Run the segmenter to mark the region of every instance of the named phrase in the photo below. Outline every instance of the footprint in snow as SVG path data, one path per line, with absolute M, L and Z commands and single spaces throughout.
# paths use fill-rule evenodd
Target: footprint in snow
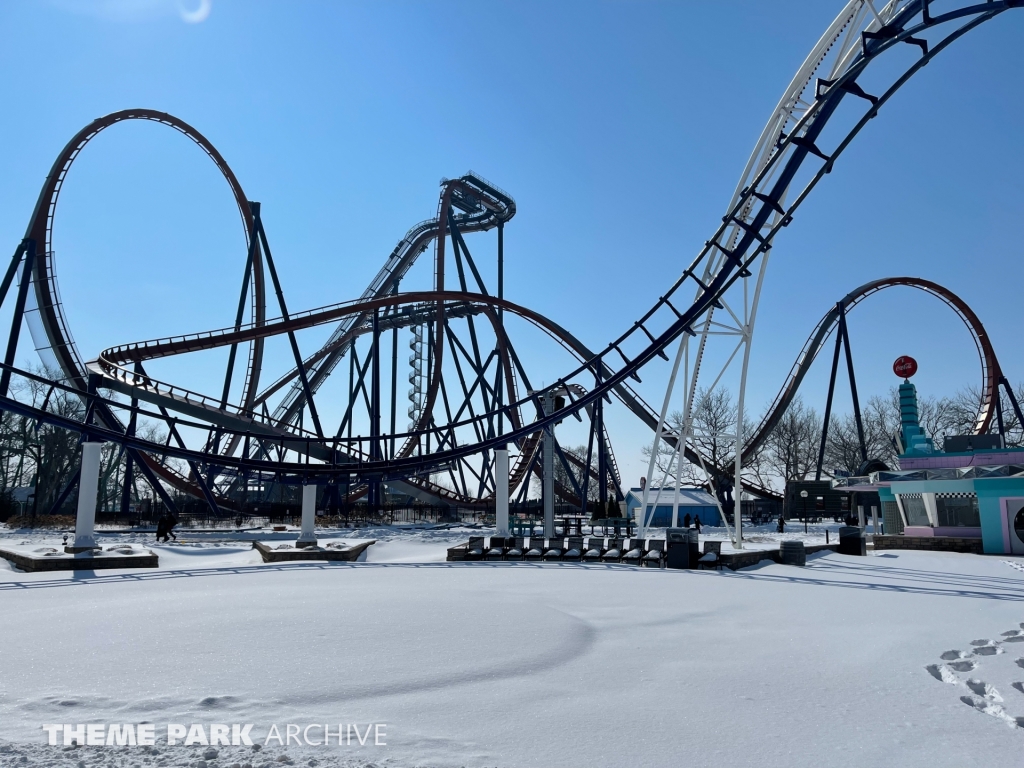
M 979 711 L 984 712 L 988 704 L 988 703 L 983 700 L 970 695 L 964 695 L 960 697 L 961 702 Z
M 961 695 L 960 700 L 978 712 L 997 718 L 1013 728 L 1024 729 L 1024 716 L 1014 716 L 1005 710 L 1003 697 L 993 685 L 976 678 L 963 679 L 955 673 L 970 673 L 989 662 L 981 662 L 980 657 L 994 657 L 1005 652 L 1004 643 L 1024 642 L 1024 623 L 1021 623 L 1021 630 L 1011 630 L 1001 633 L 997 639 L 983 638 L 972 640 L 968 651 L 948 650 L 939 655 L 945 663 L 927 665 L 925 669 L 934 679 L 947 684 L 962 685 L 968 689 L 970 695 Z M 1011 682 L 1010 686 L 1024 695 L 1024 682 Z M 1024 669 L 1024 656 L 1013 659 L 1018 668 Z
M 960 697 L 961 701 L 981 713 L 995 717 L 1003 721 L 1011 727 L 1018 728 L 1024 728 L 1024 717 L 1014 717 L 1010 715 L 997 703 L 982 697 L 965 695 Z
M 951 684 L 956 684 L 960 681 L 946 665 L 931 664 L 925 668 L 935 679 L 941 682 Z
M 983 681 L 971 678 L 966 683 L 967 687 L 975 694 L 984 698 L 991 702 L 1002 702 L 1003 699 L 993 686 Z
M 996 646 L 982 646 L 984 647 L 979 647 L 974 650 L 974 654 L 981 656 L 992 656 L 1003 653 L 1003 649 Z

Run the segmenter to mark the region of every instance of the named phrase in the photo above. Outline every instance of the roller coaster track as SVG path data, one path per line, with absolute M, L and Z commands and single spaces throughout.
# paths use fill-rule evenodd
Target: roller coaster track
M 377 299 L 343 303 L 291 315 L 288 320 L 277 318 L 263 323 L 121 345 L 103 351 L 97 359 L 88 364 L 89 370 L 102 376 L 105 386 L 131 396 L 235 431 L 237 442 L 244 431 L 278 438 L 294 435 L 313 440 L 317 436 L 307 430 L 301 430 L 274 416 L 225 404 L 204 395 L 161 382 L 132 370 L 131 365 L 170 356 L 225 347 L 278 335 L 288 330 L 297 331 L 341 320 L 338 327 L 345 327 L 345 334 L 324 345 L 314 358 L 321 359 L 339 347 L 370 331 L 365 319 L 374 309 L 391 308 L 399 310 L 388 316 L 391 322 L 387 327 L 402 327 L 422 321 L 423 308 L 443 302 L 447 317 L 484 313 L 498 329 L 494 309 L 499 307 L 525 319 L 545 332 L 581 360 L 593 355 L 571 332 L 542 315 L 512 302 L 474 293 L 422 292 L 383 296 Z M 530 470 L 539 443 L 540 431 L 536 429 L 522 441 L 522 449 L 511 470 L 510 489 L 518 487 Z M 656 417 L 648 406 L 625 386 L 614 393 L 649 424 Z M 472 502 L 422 478 L 414 478 L 411 482 L 446 500 L 467 504 Z M 621 483 L 610 440 L 605 430 L 606 450 L 611 458 L 611 471 L 616 484 Z M 578 397 L 587 393 L 584 387 L 572 383 L 568 389 Z M 579 467 L 584 465 L 582 458 L 566 450 L 568 459 Z M 563 488 L 560 495 L 572 504 L 580 500 Z M 344 322 L 358 317 L 360 321 Z M 368 456 L 360 450 L 361 459 Z
M 970 331 L 978 353 L 982 374 L 982 398 L 973 431 L 975 435 L 987 432 L 992 419 L 1001 370 L 989 337 L 981 321 L 967 303 L 953 292 L 931 281 L 912 277 L 895 277 L 871 281 L 850 292 L 822 318 L 804 345 L 782 387 L 743 450 L 745 461 L 761 448 L 790 405 L 813 362 L 840 320 L 839 303 L 847 313 L 869 296 L 892 287 L 909 287 L 936 297 L 952 309 Z M 188 337 L 174 337 L 119 346 L 103 352 L 92 367 L 106 377 L 129 383 L 134 377 L 126 366 L 131 363 L 251 341 L 260 334 L 271 336 L 279 334 L 279 319 L 270 321 L 260 328 L 213 331 Z M 544 316 L 511 302 L 484 299 L 474 294 L 464 295 L 461 307 L 454 295 L 430 293 L 423 296 L 400 295 L 386 300 L 393 307 L 408 301 L 418 301 L 417 306 L 428 306 L 437 301 L 450 301 L 446 314 L 483 313 L 490 307 L 500 306 L 544 331 L 579 359 L 589 359 L 593 354 L 573 334 Z M 301 318 L 292 316 L 292 328 L 306 328 L 334 320 L 340 310 L 350 312 L 346 317 L 364 317 L 372 307 L 367 301 L 310 311 Z M 517 488 L 529 470 L 539 443 L 540 431 L 529 436 L 511 474 L 510 489 Z M 636 415 L 653 429 L 658 415 L 637 395 L 624 386 L 615 390 L 616 396 Z M 178 404 L 150 394 L 152 388 L 175 395 L 175 388 L 148 379 L 147 390 L 134 386 L 123 390 L 155 403 L 177 408 Z M 745 490 L 772 499 L 776 494 L 769 488 L 751 481 Z M 344 325 L 352 337 L 369 332 L 365 323 Z M 439 496 L 468 503 L 437 485 L 430 489 Z M 566 450 L 571 462 L 578 467 L 584 466 L 583 458 Z M 573 504 L 579 500 L 563 487 L 558 494 Z M 710 464 L 710 459 L 692 452 L 691 462 Z M 572 390 L 579 398 L 585 394 L 584 388 L 573 384 Z M 415 323 L 415 312 L 396 316 Z M 232 428 L 245 428 L 246 423 L 233 420 Z M 186 397 L 192 401 L 203 396 L 191 392 Z M 257 412 L 249 412 L 248 417 L 254 420 L 261 418 Z M 330 351 L 331 345 L 326 345 L 320 352 Z M 606 436 L 607 451 L 611 452 L 611 445 Z M 278 428 L 286 426 L 276 419 Z M 616 481 L 621 482 L 615 469 Z
M 173 115 L 152 110 L 134 109 L 113 113 L 89 123 L 72 138 L 57 157 L 41 191 L 25 237 L 44 246 L 33 267 L 34 307 L 29 307 L 30 326 L 40 352 L 50 351 L 64 376 L 81 390 L 85 390 L 87 373 L 64 315 L 53 263 L 52 232 L 58 198 L 65 179 L 78 155 L 92 139 L 109 127 L 130 120 L 143 120 L 169 126 L 189 138 L 207 154 L 228 182 L 242 217 L 253 279 L 252 314 L 258 327 L 266 319 L 266 301 L 260 245 L 253 237 L 253 211 L 233 171 L 213 144 L 195 128 Z M 452 189 L 451 199 L 465 212 L 454 217 L 464 232 L 485 231 L 510 220 L 515 214 L 514 199 L 471 172 L 455 182 L 444 181 L 445 189 Z M 405 274 L 441 229 L 436 218 L 415 225 L 393 250 L 382 269 L 363 294 L 363 299 L 383 295 Z M 323 348 L 304 362 L 313 392 L 326 378 L 347 350 L 345 339 L 349 326 L 367 318 L 352 315 L 336 329 Z M 241 398 L 243 410 L 255 409 L 299 374 L 296 368 L 257 395 L 265 337 L 257 337 L 251 346 Z M 149 456 L 139 457 L 153 471 L 174 487 L 200 497 L 200 486 Z M 290 424 L 305 401 L 303 388 L 294 385 L 284 401 L 275 409 L 276 422 Z M 103 408 L 97 416 L 115 429 L 123 427 Z M 232 450 L 237 441 L 226 441 L 224 450 Z
M 451 303 L 478 302 L 512 312 L 514 306 L 489 296 L 445 289 L 445 251 L 448 238 L 455 254 L 460 233 L 453 223 L 453 207 L 473 180 L 457 180 L 443 187 L 437 219 L 434 291 L 383 297 L 387 274 L 371 299 L 265 322 L 261 290 L 255 290 L 254 322 L 216 332 L 112 348 L 88 367 L 107 386 L 143 400 L 161 402 L 228 433 L 231 440 L 244 440 L 257 434 L 282 446 L 278 458 L 218 455 L 215 464 L 233 471 L 270 473 L 297 478 L 329 478 L 340 475 L 394 479 L 416 477 L 464 457 L 514 442 L 521 445 L 544 427 L 587 409 L 613 393 L 622 398 L 642 369 L 682 336 L 706 334 L 715 311 L 730 312 L 724 300 L 768 253 L 778 232 L 791 224 L 798 209 L 823 177 L 832 171 L 850 143 L 912 76 L 964 34 L 1023 2 L 943 3 L 949 10 L 933 15 L 928 0 L 893 0 L 878 10 L 867 0 L 851 0 L 814 47 L 783 96 L 761 136 L 725 216 L 687 269 L 637 322 L 597 354 L 578 346 L 579 366 L 547 387 L 512 397 L 498 409 L 512 427 L 498 435 L 486 429 L 494 413 L 474 414 L 451 423 L 435 424 L 432 415 L 441 380 L 444 337 L 435 333 L 430 384 L 421 417 L 409 432 L 388 436 L 403 439 L 403 448 L 388 455 L 368 449 L 378 437 L 312 437 L 292 425 L 286 408 L 277 421 L 255 412 L 261 338 L 323 322 L 340 321 L 357 313 L 410 302 L 431 303 L 436 307 L 435 327 L 442 328 Z M 239 407 L 152 382 L 122 366 L 154 357 L 251 341 L 250 363 Z M 45 245 L 35 279 L 40 315 L 61 368 L 80 393 L 87 389 L 82 367 L 59 311 L 59 298 L 45 266 L 55 197 L 72 159 L 91 136 L 116 121 L 107 117 L 80 132 L 54 165 L 26 238 Z M 209 463 L 211 454 L 177 445 L 158 446 L 116 429 L 104 419 L 97 423 L 35 413 L 40 418 L 142 451 Z M 200 143 L 232 182 L 228 169 L 198 133 L 166 114 L 134 110 L 118 119 L 148 119 L 168 123 Z M 897 60 L 874 78 L 875 96 L 857 82 L 881 57 Z M 564 407 L 544 413 L 540 402 L 544 391 L 569 391 Z M 910 47 L 921 52 L 908 66 L 887 53 Z M 451 438 L 457 428 L 474 430 L 480 438 L 459 443 Z M 237 182 L 231 183 L 249 234 L 252 230 Z M 0 407 L 23 414 L 27 406 L 0 396 Z M 425 438 L 442 447 L 427 454 L 413 450 Z M 100 409 L 116 406 L 88 392 L 83 398 Z M 259 247 L 250 244 L 256 289 Z M 519 416 L 530 405 L 538 416 L 529 422 Z M 650 417 L 654 412 L 635 397 L 636 409 Z M 328 353 L 319 358 L 325 376 L 331 368 Z M 978 420 L 990 418 L 991 403 L 983 404 Z M 794 184 L 803 184 L 794 197 L 789 194 Z M 840 103 L 852 106 L 838 114 Z M 495 333 L 504 340 L 499 322 Z
M 182 120 L 167 113 L 144 109 L 131 109 L 113 113 L 93 121 L 78 132 L 65 146 L 53 164 L 38 198 L 25 237 L 34 241 L 41 250 L 35 261 L 33 272 L 34 296 L 46 341 L 44 345 L 37 339 L 37 348 L 48 347 L 52 352 L 63 374 L 80 389 L 86 390 L 85 367 L 75 345 L 62 311 L 53 266 L 52 230 L 59 195 L 66 177 L 75 160 L 88 143 L 104 130 L 119 123 L 135 120 L 151 121 L 171 127 L 190 139 L 209 156 L 228 183 L 241 215 L 247 247 L 253 222 L 248 200 L 235 175 L 219 152 L 203 134 Z M 241 400 L 243 407 L 251 407 L 262 365 L 263 339 L 258 339 L 251 349 Z M 266 310 L 262 264 L 258 243 L 254 246 L 253 275 L 253 314 L 255 325 L 263 324 Z
M 508 222 L 516 213 L 515 199 L 475 173 L 470 172 L 457 180 L 442 180 L 442 197 L 451 197 L 464 213 L 453 216 L 462 233 L 483 232 Z M 389 256 L 384 266 L 360 297 L 363 301 L 387 295 L 397 285 L 432 241 L 436 240 L 443 229 L 437 217 L 419 223 L 409 230 Z M 368 321 L 369 317 L 352 315 L 341 322 L 321 349 L 303 361 L 311 390 L 314 394 L 349 350 L 349 332 L 355 324 Z M 306 401 L 304 388 L 296 383 L 299 373 L 297 366 L 285 374 L 255 397 L 254 406 L 262 404 L 289 382 L 293 384 L 287 395 L 274 411 L 275 420 L 284 423 L 292 423 Z
M 834 307 L 827 312 L 806 341 L 785 382 L 743 450 L 744 461 L 753 456 L 763 445 L 793 400 L 804 378 L 829 336 L 838 325 L 840 316 L 839 304 L 843 305 L 847 313 L 854 307 L 869 296 L 892 287 L 908 287 L 922 291 L 939 299 L 952 309 L 968 328 L 976 347 L 981 365 L 981 399 L 972 434 L 983 434 L 988 431 L 994 412 L 1001 371 L 991 340 L 980 320 L 966 302 L 950 290 L 933 282 L 914 277 L 894 277 L 871 281 L 850 292 Z

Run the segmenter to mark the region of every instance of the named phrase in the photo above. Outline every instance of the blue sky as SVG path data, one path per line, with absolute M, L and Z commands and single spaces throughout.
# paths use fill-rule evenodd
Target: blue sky
M 231 164 L 250 198 L 259 199 L 291 309 L 318 306 L 358 296 L 408 227 L 435 214 L 439 180 L 473 169 L 512 193 L 520 211 L 506 229 L 506 296 L 553 318 L 598 348 L 629 326 L 683 269 L 715 228 L 753 145 L 786 83 L 842 4 L 835 2 L 339 3 L 212 0 L 209 16 L 195 24 L 183 19 L 199 0 L 17 0 L 1 4 L 0 95 L 8 114 L 0 129 L 0 229 L 11 251 L 22 236 L 43 179 L 64 143 L 92 118 L 130 106 L 173 112 L 205 133 Z M 921 72 L 874 120 L 777 240 L 765 287 L 751 364 L 750 407 L 757 412 L 774 394 L 810 330 L 829 306 L 855 286 L 874 278 L 903 274 L 933 279 L 961 294 L 984 320 L 1009 378 L 1024 381 L 1019 339 L 1024 163 L 1019 147 L 1024 106 L 1024 12 L 1010 12 L 965 37 Z M 94 140 L 75 163 L 58 206 L 55 241 L 61 289 L 74 335 L 87 358 L 110 344 L 230 324 L 244 257 L 240 224 L 224 182 L 197 148 L 164 127 L 119 125 Z M 957 319 L 928 298 L 894 290 L 859 307 L 849 320 L 862 397 L 884 393 L 896 380 L 889 367 L 898 354 L 912 354 L 922 363 L 917 385 L 932 395 L 950 394 L 980 378 L 972 343 Z M 629 483 L 642 472 L 639 449 L 650 435 L 620 407 L 608 416 Z M 537 379 L 550 381 L 569 367 L 565 358 L 536 353 Z M 183 361 L 174 372 L 213 393 L 204 363 Z M 805 399 L 821 408 L 828 373 L 821 364 L 805 386 Z

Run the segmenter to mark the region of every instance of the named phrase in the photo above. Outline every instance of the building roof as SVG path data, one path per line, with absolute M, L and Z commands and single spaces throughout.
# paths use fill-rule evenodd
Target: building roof
M 679 487 L 678 492 L 678 506 L 717 506 L 716 499 L 703 489 L 691 487 Z M 672 506 L 676 495 L 676 489 L 672 487 L 665 487 L 661 488 L 651 487 L 648 494 L 648 506 Z M 631 498 L 637 506 L 643 504 L 643 490 L 639 488 L 631 488 L 627 494 L 627 504 Z

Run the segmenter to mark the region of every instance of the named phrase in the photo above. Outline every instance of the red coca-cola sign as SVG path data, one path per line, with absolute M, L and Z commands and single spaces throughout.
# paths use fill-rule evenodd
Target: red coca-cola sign
M 896 375 L 903 378 L 909 378 L 916 374 L 918 367 L 917 361 L 913 358 L 909 356 L 901 356 L 893 363 L 893 370 Z

